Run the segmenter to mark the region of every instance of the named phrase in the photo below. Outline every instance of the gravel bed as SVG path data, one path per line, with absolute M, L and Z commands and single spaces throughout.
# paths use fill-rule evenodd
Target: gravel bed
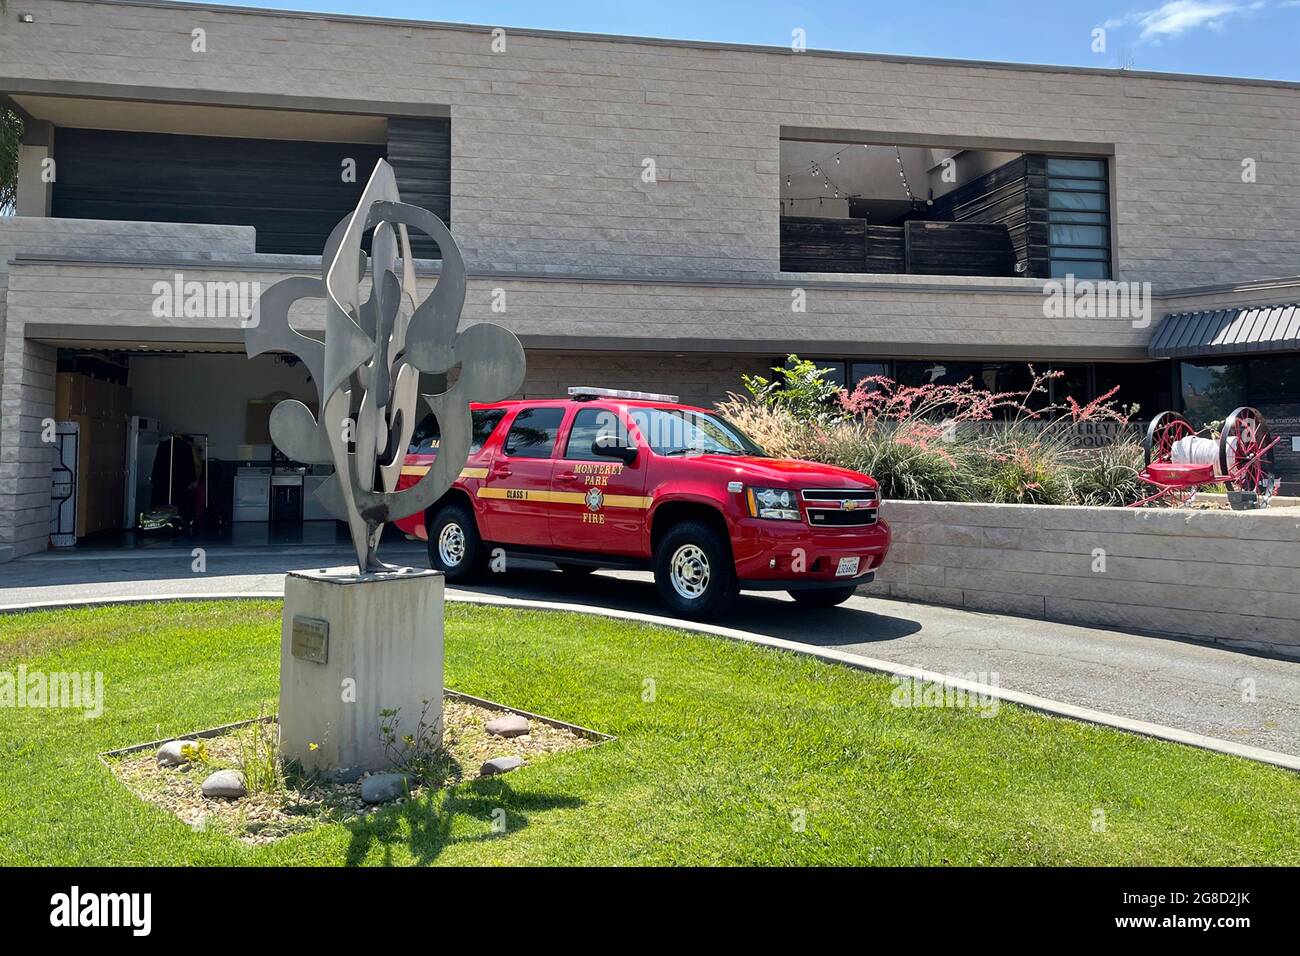
M 237 767 L 238 735 L 255 732 L 246 726 L 222 735 L 205 739 L 206 762 L 175 767 L 158 767 L 153 748 L 108 758 L 109 767 L 118 779 L 137 796 L 169 812 L 196 830 L 213 830 L 232 836 L 249 845 L 264 845 L 329 822 L 347 823 L 381 811 L 394 804 L 368 805 L 361 800 L 361 781 L 346 784 L 289 774 L 279 789 L 269 792 L 253 792 L 240 799 L 205 798 L 200 789 L 204 779 L 217 770 Z M 445 727 L 443 744 L 448 771 L 442 779 L 413 784 L 410 794 L 393 802 L 397 804 L 480 777 L 481 765 L 490 758 L 516 756 L 530 764 L 550 754 L 591 747 L 596 741 L 533 719 L 528 734 L 511 738 L 494 737 L 485 730 L 485 723 L 508 712 L 446 697 L 443 709 Z

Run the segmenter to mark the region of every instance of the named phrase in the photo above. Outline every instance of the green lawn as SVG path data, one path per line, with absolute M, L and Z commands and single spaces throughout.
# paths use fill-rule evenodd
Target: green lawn
M 128 793 L 97 760 L 96 752 L 250 717 L 277 693 L 279 603 L 251 601 L 45 612 L 0 618 L 0 671 L 103 671 L 106 684 L 105 715 L 94 721 L 68 710 L 0 709 L 0 863 L 13 864 L 832 864 L 1300 864 L 1300 776 L 1245 761 L 1047 717 L 1004 705 L 992 719 L 968 711 L 893 708 L 889 679 L 715 638 L 579 615 L 448 605 L 447 684 L 457 689 L 615 734 L 616 742 L 552 757 L 502 778 L 476 781 L 348 826 L 333 824 L 255 851 L 217 834 L 196 832 Z M 507 810 L 507 833 L 492 833 L 493 809 Z M 1094 810 L 1105 810 L 1105 831 L 1093 832 Z M 655 701 L 642 700 L 645 679 L 655 682 Z M 791 825 L 801 813 L 807 820 L 803 833 Z

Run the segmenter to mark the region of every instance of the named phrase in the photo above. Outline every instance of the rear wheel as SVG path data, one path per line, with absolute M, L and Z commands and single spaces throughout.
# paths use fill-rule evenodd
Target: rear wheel
M 715 529 L 701 522 L 685 521 L 671 528 L 659 542 L 654 555 L 654 569 L 656 585 L 661 598 L 676 615 L 697 620 L 711 619 L 724 613 L 734 601 L 737 591 L 734 567 L 727 542 Z
M 856 593 L 856 585 L 847 585 L 842 587 L 799 590 L 793 590 L 788 592 L 796 603 L 807 607 L 828 608 L 842 604 Z
M 1232 412 L 1225 422 L 1220 436 L 1219 459 L 1220 473 L 1230 479 L 1224 483 L 1229 488 L 1250 492 L 1266 491 L 1274 472 L 1273 439 L 1261 414 L 1255 408 L 1241 407 Z
M 449 582 L 468 581 L 481 571 L 486 562 L 486 550 L 471 510 L 462 502 L 452 502 L 439 508 L 427 524 L 430 566 L 444 574 Z

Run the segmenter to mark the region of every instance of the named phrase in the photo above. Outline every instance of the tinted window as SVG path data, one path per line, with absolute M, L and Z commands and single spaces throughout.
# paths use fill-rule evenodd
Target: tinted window
M 616 412 L 610 409 L 597 407 L 588 407 L 580 410 L 575 416 L 566 446 L 564 458 L 574 460 L 610 460 L 604 456 L 595 455 L 592 451 L 592 444 L 598 437 L 606 435 L 616 435 L 622 437 L 626 443 L 630 443 L 626 428 Z
M 546 458 L 551 457 L 564 412 L 563 408 L 550 407 L 525 409 L 516 416 L 506 437 L 503 450 L 507 456 L 526 458 Z
M 1075 276 L 1082 279 L 1110 279 L 1109 198 L 1106 163 L 1102 160 L 1050 156 L 1047 160 L 1049 265 L 1051 277 Z
M 506 413 L 503 408 L 471 412 L 471 442 L 468 454 L 473 455 L 480 451 Z M 440 437 L 440 429 L 436 418 L 430 413 L 418 424 L 413 432 L 408 453 L 425 455 L 436 453 Z

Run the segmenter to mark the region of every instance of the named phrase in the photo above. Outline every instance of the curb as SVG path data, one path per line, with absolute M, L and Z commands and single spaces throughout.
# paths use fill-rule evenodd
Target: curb
M 862 670 L 943 686 L 1017 705 L 1043 713 L 1237 757 L 1293 771 L 1300 772 L 1300 757 L 1044 698 L 1037 695 L 979 683 L 907 665 L 903 665 L 712 624 L 685 621 L 643 612 L 605 610 L 577 604 L 455 592 L 446 594 L 446 600 L 461 603 L 555 611 L 613 618 L 709 635 L 798 654 Z M 172 602 L 278 599 L 283 597 L 283 590 L 233 593 L 133 595 L 0 605 L 0 614 L 99 606 Z

